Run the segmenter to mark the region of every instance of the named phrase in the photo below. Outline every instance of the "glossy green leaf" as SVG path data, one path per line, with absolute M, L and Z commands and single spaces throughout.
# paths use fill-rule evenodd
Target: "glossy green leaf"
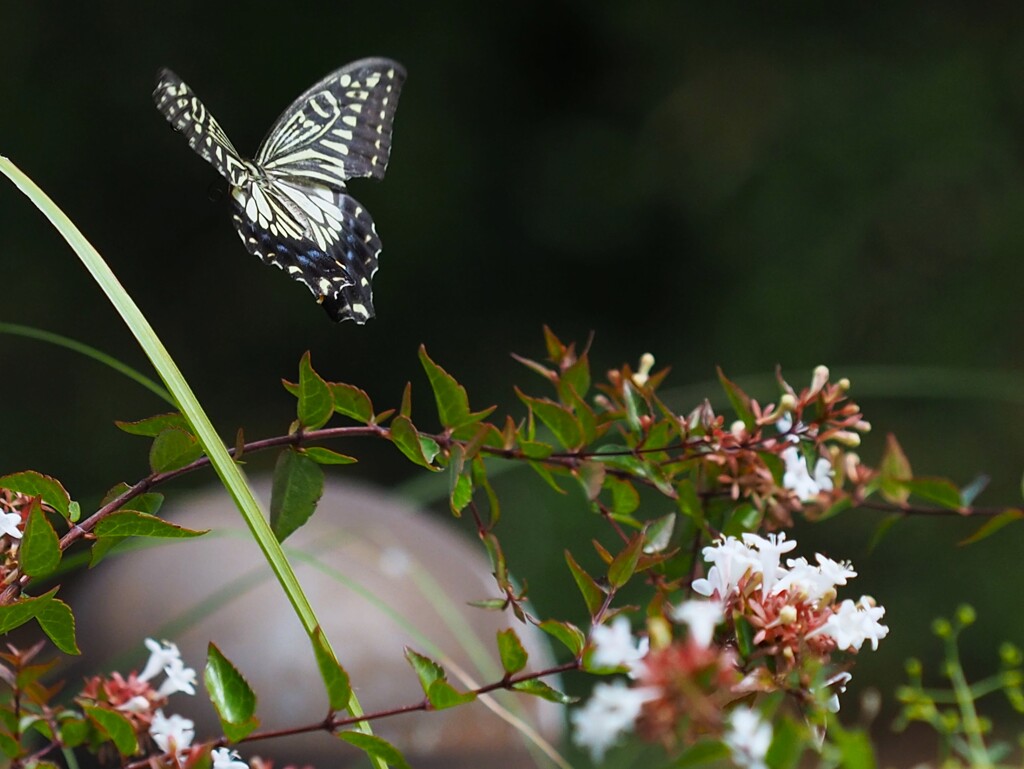
M 318 464 L 323 465 L 339 465 L 352 464 L 358 461 L 356 458 L 346 455 L 341 454 L 332 450 L 322 447 L 310 447 L 302 450 L 302 453 Z
M 99 522 L 94 530 L 94 534 L 99 538 L 112 537 L 121 538 L 131 536 L 162 538 L 187 538 L 205 535 L 209 530 L 195 530 L 183 527 L 155 516 L 129 510 L 116 512 L 108 516 Z
M 202 447 L 196 438 L 190 432 L 177 428 L 168 428 L 157 435 L 152 444 L 149 457 L 151 470 L 155 473 L 163 473 L 179 469 L 190 464 L 199 458 L 203 452 Z
M 675 513 L 670 513 L 649 523 L 645 528 L 643 552 L 647 554 L 659 553 L 665 550 L 670 544 L 677 517 Z
M 155 515 L 161 509 L 164 498 L 164 495 L 159 493 L 146 493 L 135 497 L 123 504 L 119 510 L 120 512 L 131 511 L 151 515 Z
M 36 614 L 36 619 L 41 628 L 59 650 L 67 654 L 76 655 L 80 653 L 76 640 L 75 623 L 73 613 L 67 604 L 56 598 L 51 598 L 38 607 Z
M 314 460 L 291 448 L 285 448 L 279 455 L 274 469 L 270 511 L 270 520 L 271 528 L 278 540 L 283 542 L 288 536 L 305 524 L 315 511 L 317 504 L 323 493 L 324 481 L 323 471 Z
M 364 424 L 371 424 L 374 420 L 374 413 L 371 400 L 365 391 L 352 385 L 340 383 L 329 383 L 333 399 L 335 411 Z
M 259 721 L 255 716 L 256 696 L 246 680 L 230 661 L 226 658 L 214 644 L 210 642 L 204 673 L 204 681 L 207 692 L 218 714 L 225 736 L 232 742 L 238 742 L 258 727 Z
M 37 501 L 34 500 L 27 520 L 18 553 L 22 570 L 31 577 L 37 578 L 49 575 L 59 566 L 62 556 L 58 535 L 46 517 Z
M 563 370 L 559 378 L 559 395 L 564 403 L 570 403 L 573 399 L 573 393 L 580 399 L 586 398 L 591 384 L 590 368 L 587 354 L 584 352 L 570 365 Z
M 334 403 L 331 389 L 325 381 L 312 369 L 310 352 L 308 351 L 303 354 L 299 367 L 299 380 L 297 410 L 298 419 L 303 428 L 307 430 L 316 430 L 323 426 L 330 418 L 334 411 Z
M 570 622 L 553 620 L 549 619 L 542 622 L 538 625 L 540 629 L 560 642 L 572 653 L 574 657 L 578 657 L 582 652 L 586 643 L 586 636 L 580 629 Z
M 514 629 L 510 628 L 497 632 L 497 641 L 499 653 L 503 668 L 506 674 L 512 675 L 524 669 L 528 660 L 528 655 Z
M 888 434 L 886 441 L 886 445 L 880 465 L 880 492 L 887 501 L 897 504 L 905 504 L 911 493 L 906 484 L 912 477 L 912 470 L 909 462 L 900 445 L 894 435 Z
M 604 603 L 605 593 L 596 582 L 575 560 L 569 551 L 565 549 L 565 558 L 575 581 L 584 599 L 586 605 L 591 616 L 595 615 Z
M 404 652 L 406 658 L 415 671 L 417 675 L 424 693 L 428 694 L 431 686 L 434 682 L 439 681 L 446 680 L 446 675 L 443 669 L 439 664 L 427 657 L 416 652 L 409 647 L 405 647 Z
M 163 431 L 173 428 L 179 429 L 191 433 L 191 428 L 183 415 L 177 412 L 157 415 L 136 421 L 115 421 L 115 425 L 124 432 L 131 434 L 154 438 Z
M 398 749 L 380 737 L 356 731 L 345 731 L 337 733 L 338 737 L 363 751 L 369 756 L 384 762 L 394 769 L 412 769 Z
M 1024 510 L 1018 509 L 1007 509 L 990 518 L 971 535 L 961 540 L 958 544 L 963 545 L 973 544 L 986 538 L 992 535 L 1007 525 L 1015 522 L 1024 518 Z
M 52 600 L 57 591 L 57 587 L 45 594 L 37 597 L 23 597 L 12 603 L 4 606 L 0 606 L 0 635 L 3 635 L 33 619 L 46 603 Z
M 51 507 L 67 519 L 69 515 L 70 496 L 59 481 L 51 477 L 35 471 L 23 471 L 0 477 L 0 488 L 7 489 L 32 497 L 40 497 L 45 504 Z
M 716 368 L 719 380 L 727 397 L 737 416 L 744 424 L 748 430 L 753 431 L 756 427 L 756 418 L 753 413 L 749 396 L 737 385 L 726 377 L 721 368 Z
M 453 474 L 453 482 L 450 486 L 449 501 L 451 510 L 454 515 L 460 516 L 465 507 L 471 502 L 473 493 L 473 484 L 471 478 L 463 473 L 458 474 Z
M 468 703 L 476 700 L 476 694 L 472 692 L 463 693 L 458 691 L 447 680 L 436 680 L 431 684 L 427 693 L 427 698 L 433 709 L 440 710 Z
M 616 515 L 630 515 L 638 509 L 640 501 L 639 494 L 633 484 L 629 481 L 612 476 L 608 476 L 604 483 L 604 487 L 611 495 L 610 511 Z
M 912 494 L 922 499 L 938 504 L 947 509 L 954 510 L 960 510 L 963 503 L 959 489 L 947 479 L 918 477 L 906 481 L 904 486 Z
M 352 693 L 348 674 L 335 658 L 329 649 L 322 629 L 318 628 L 312 640 L 316 658 L 321 677 L 324 682 L 332 712 L 347 710 Z
M 126 757 L 134 754 L 138 749 L 138 743 L 132 723 L 128 718 L 115 710 L 104 706 L 95 705 L 83 705 L 83 712 L 102 734 L 108 737 L 114 745 L 120 755 Z
M 579 448 L 582 444 L 582 432 L 577 418 L 565 407 L 548 399 L 530 397 L 517 388 L 516 393 L 520 400 L 529 407 L 531 411 L 554 435 L 557 441 L 565 448 L 570 449 Z
M 436 472 L 443 469 L 432 465 L 433 460 L 440 450 L 435 441 L 429 438 L 420 436 L 407 416 L 398 415 L 392 420 L 390 431 L 392 443 L 409 459 L 416 464 Z
M 512 685 L 513 689 L 564 705 L 574 704 L 579 698 L 572 697 L 561 692 L 553 688 L 539 679 L 530 679 L 518 682 Z
M 485 532 L 481 538 L 489 557 L 495 578 L 501 588 L 507 587 L 509 583 L 507 565 L 504 554 L 499 541 L 493 532 Z
M 634 534 L 627 545 L 615 558 L 609 566 L 608 577 L 610 584 L 617 588 L 624 586 L 634 574 L 644 543 L 643 533 L 639 532 Z
M 476 414 L 470 414 L 468 395 L 464 387 L 459 384 L 456 379 L 433 361 L 426 352 L 425 346 L 421 345 L 419 349 L 419 359 L 426 373 L 435 397 L 440 422 L 444 428 L 454 429 L 467 424 L 479 421 L 494 410 L 493 408 Z

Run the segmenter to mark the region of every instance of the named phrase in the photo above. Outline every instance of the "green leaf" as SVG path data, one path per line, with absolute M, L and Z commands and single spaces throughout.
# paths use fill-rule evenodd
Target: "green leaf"
M 516 394 L 545 425 L 554 435 L 557 440 L 564 448 L 573 449 L 582 447 L 582 430 L 576 417 L 565 407 L 549 399 L 530 397 L 515 387 Z
M 419 348 L 419 359 L 426 373 L 434 394 L 440 421 L 443 427 L 453 429 L 476 420 L 470 418 L 468 395 L 464 387 L 458 384 L 456 380 L 429 357 L 426 351 L 425 346 L 421 344 Z
M 1018 509 L 1007 509 L 989 519 L 972 534 L 957 544 L 966 545 L 973 544 L 990 536 L 1009 524 L 1024 518 L 1024 510 Z
M 297 414 L 300 423 L 306 430 L 315 430 L 327 423 L 334 411 L 334 403 L 331 389 L 328 385 L 312 368 L 310 352 L 306 351 L 300 360 Z
M 953 510 L 960 510 L 962 505 L 961 495 L 959 489 L 947 479 L 918 477 L 906 480 L 904 487 L 913 494 L 921 498 L 938 504 L 945 508 Z
M 57 533 L 46 517 L 37 501 L 33 501 L 18 552 L 22 570 L 32 578 L 44 577 L 53 572 L 60 563 L 62 554 Z
M 289 535 L 304 525 L 316 509 L 317 503 L 323 494 L 324 480 L 323 472 L 316 462 L 303 454 L 291 448 L 286 448 L 279 455 L 274 469 L 270 511 L 271 528 L 279 542 L 283 542 Z
M 839 766 L 845 769 L 873 769 L 877 766 L 871 741 L 866 733 L 860 730 L 852 730 L 839 729 L 830 731 L 830 735 L 833 739 L 835 745 L 839 748 L 840 760 Z
M 124 432 L 131 434 L 155 438 L 160 433 L 171 428 L 179 429 L 191 433 L 191 428 L 183 415 L 177 412 L 157 415 L 136 421 L 115 421 L 115 425 Z
M 565 550 L 566 561 L 581 593 L 591 616 L 595 615 L 604 603 L 605 593 L 597 583 L 575 560 L 569 550 Z
M 74 616 L 69 606 L 59 599 L 52 598 L 40 606 L 36 613 L 36 619 L 42 630 L 63 653 L 76 655 L 80 653 L 76 640 Z
M 83 705 L 83 711 L 100 732 L 111 740 L 120 755 L 125 756 L 133 755 L 138 749 L 138 744 L 133 726 L 130 720 L 120 713 L 112 709 L 103 706 Z
M 155 516 L 129 510 L 116 512 L 101 520 L 94 529 L 94 534 L 101 538 L 112 537 L 121 538 L 131 536 L 162 538 L 187 538 L 205 535 L 209 530 L 194 530 L 177 525 Z
M 472 692 L 462 693 L 458 691 L 446 680 L 437 680 L 431 684 L 427 693 L 427 698 L 434 710 L 440 710 L 468 703 L 476 699 L 476 694 Z
M 150 450 L 150 467 L 154 473 L 163 473 L 179 469 L 190 464 L 202 455 L 202 447 L 194 435 L 184 430 L 177 428 L 169 428 L 156 435 Z
M 616 588 L 622 588 L 634 574 L 640 556 L 642 552 L 644 541 L 644 536 L 642 532 L 634 534 L 627 545 L 615 558 L 609 566 L 608 575 L 609 582 Z
M 318 464 L 325 465 L 339 465 L 357 463 L 357 459 L 334 451 L 323 447 L 311 447 L 302 450 L 301 452 Z
M 511 675 L 521 671 L 525 666 L 528 660 L 528 655 L 514 629 L 510 628 L 497 632 L 497 641 L 500 658 L 506 674 Z
M 372 758 L 378 759 L 390 765 L 396 769 L 412 769 L 397 748 L 381 738 L 374 735 L 356 731 L 346 731 L 338 733 L 338 737 L 363 751 Z
M 459 516 L 472 499 L 474 487 L 472 477 L 473 473 L 471 464 L 469 472 L 465 472 L 465 455 L 461 445 L 455 444 L 452 448 L 449 466 L 449 503 L 451 511 L 455 516 Z
M 530 679 L 518 682 L 512 685 L 513 689 L 564 705 L 572 704 L 578 700 L 555 689 L 538 679 Z
M 216 709 L 225 735 L 230 742 L 238 742 L 258 727 L 260 721 L 255 717 L 256 695 L 242 675 L 214 644 L 210 642 L 204 674 L 204 680 L 207 692 L 213 705 Z
M 901 505 L 906 503 L 910 495 L 910 491 L 905 484 L 913 477 L 910 463 L 894 435 L 890 433 L 887 437 L 885 449 L 880 464 L 880 492 L 885 499 L 892 503 Z
M 338 662 L 330 651 L 322 629 L 318 628 L 312 640 L 318 667 L 325 685 L 331 711 L 347 710 L 352 693 L 348 674 Z
M 398 415 L 392 421 L 390 429 L 391 441 L 406 457 L 416 464 L 436 472 L 442 470 L 431 463 L 440 450 L 435 441 L 429 438 L 420 436 L 407 416 Z
M 692 767 L 714 762 L 721 763 L 728 761 L 730 754 L 729 748 L 721 741 L 704 739 L 693 744 L 682 752 L 673 762 L 668 765 L 671 769 L 688 769 Z
M 719 380 L 732 406 L 738 417 L 750 432 L 756 428 L 756 418 L 753 413 L 749 396 L 737 385 L 726 377 L 721 367 L 716 367 Z
M 122 505 L 119 509 L 120 512 L 131 511 L 155 516 L 162 506 L 164 495 L 159 493 L 147 493 L 136 496 Z
M 576 359 L 576 361 L 562 371 L 558 383 L 559 396 L 565 404 L 572 402 L 571 393 L 576 395 L 579 400 L 585 398 L 590 388 L 591 378 L 588 358 L 585 352 Z
M 670 544 L 677 517 L 675 513 L 670 513 L 649 523 L 646 527 L 644 533 L 644 542 L 643 553 L 648 554 L 659 553 L 666 549 Z
M 547 466 L 540 462 L 531 462 L 527 463 L 553 490 L 560 494 L 565 494 L 568 492 L 559 485 L 555 479 L 551 469 Z
M 480 536 L 490 559 L 493 573 L 500 587 L 504 590 L 509 584 L 507 567 L 507 563 L 499 541 L 493 532 L 487 532 Z
M 329 383 L 333 398 L 334 408 L 337 412 L 364 424 L 369 424 L 374 421 L 374 413 L 372 403 L 366 392 L 352 385 L 340 383 Z
M 416 652 L 409 647 L 405 647 L 404 652 L 406 658 L 416 673 L 425 694 L 429 694 L 430 687 L 437 681 L 441 681 L 446 680 L 446 675 L 443 669 L 440 665 L 429 658 Z
M 638 509 L 640 501 L 639 494 L 631 482 L 617 478 L 609 475 L 604 482 L 604 488 L 611 493 L 611 502 L 610 507 L 612 514 L 622 516 L 630 515 Z
M 35 471 L 23 471 L 0 477 L 0 488 L 7 489 L 24 494 L 31 497 L 41 497 L 43 502 L 67 518 L 69 514 L 70 496 L 59 481 Z
M 35 597 L 25 597 L 5 606 L 0 606 L 0 637 L 36 617 L 43 607 L 52 600 L 58 589 L 54 588 L 45 594 Z
M 602 490 L 606 475 L 606 466 L 601 462 L 588 460 L 580 463 L 574 471 L 574 473 L 580 482 L 586 496 L 589 501 L 595 501 Z
M 553 620 L 549 619 L 542 622 L 538 625 L 540 629 L 560 642 L 577 658 L 581 654 L 586 643 L 586 636 L 580 629 L 570 622 Z

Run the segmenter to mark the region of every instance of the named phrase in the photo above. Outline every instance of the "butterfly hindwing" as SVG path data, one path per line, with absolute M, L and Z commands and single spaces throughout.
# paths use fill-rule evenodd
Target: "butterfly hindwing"
M 326 76 L 295 100 L 275 122 L 252 162 L 241 157 L 192 91 L 171 70 L 161 69 L 153 99 L 168 121 L 187 138 L 191 147 L 230 181 L 234 225 L 249 252 L 307 285 L 334 321 L 353 320 L 360 325 L 374 315 L 371 281 L 377 269 L 381 243 L 370 215 L 346 190 L 346 180 L 356 177 L 383 178 L 390 155 L 393 118 L 406 71 L 395 61 L 374 57 L 353 62 Z
M 255 185 L 248 190 L 235 190 L 233 196 L 233 223 L 247 249 L 266 263 L 276 266 L 306 285 L 334 321 L 353 320 L 360 325 L 374 315 L 371 280 L 377 269 L 381 243 L 370 215 L 356 200 L 344 192 L 320 185 L 308 187 L 280 181 L 267 190 Z M 261 206 L 273 212 L 273 225 L 266 219 Z M 304 210 L 296 201 L 301 199 Z
M 171 70 L 164 68 L 158 72 L 157 83 L 153 96 L 158 109 L 176 130 L 184 134 L 191 148 L 213 166 L 232 184 L 238 184 L 244 179 L 245 169 L 240 156 L 217 122 L 187 85 Z

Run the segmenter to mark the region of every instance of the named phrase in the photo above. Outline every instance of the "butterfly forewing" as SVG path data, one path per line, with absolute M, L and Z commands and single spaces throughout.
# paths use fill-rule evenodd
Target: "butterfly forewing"
M 191 147 L 232 183 L 233 222 L 247 249 L 266 263 L 276 266 L 308 286 L 334 321 L 350 319 L 361 324 L 374 315 L 371 281 L 376 271 L 381 244 L 369 213 L 346 192 L 345 181 L 355 177 L 383 178 L 390 155 L 393 117 L 406 71 L 394 61 L 379 58 L 356 61 L 332 73 L 306 91 L 277 119 L 252 162 L 240 157 L 214 119 L 186 85 L 169 70 L 160 70 L 154 95 L 158 108 L 175 128 L 185 134 Z
M 390 155 L 393 120 L 405 72 L 396 62 L 386 59 L 365 59 L 350 64 L 332 73 L 306 91 L 281 115 L 268 133 L 255 158 L 257 163 L 271 175 L 277 177 L 299 176 L 315 183 L 344 186 L 346 180 L 357 177 L 383 178 Z
M 245 177 L 244 165 L 238 153 L 217 122 L 187 85 L 171 70 L 164 68 L 159 71 L 154 97 L 158 109 L 175 129 L 184 134 L 190 147 L 208 162 L 216 168 L 218 172 L 234 185 L 241 183 Z

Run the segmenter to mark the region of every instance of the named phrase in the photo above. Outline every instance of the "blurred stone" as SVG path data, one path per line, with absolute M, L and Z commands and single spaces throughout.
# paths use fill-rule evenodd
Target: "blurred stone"
M 468 606 L 467 602 L 497 595 L 485 554 L 454 527 L 395 498 L 369 488 L 329 481 L 317 511 L 309 523 L 285 541 L 285 550 L 366 712 L 416 704 L 424 698 L 417 678 L 402 654 L 405 645 L 441 663 L 459 690 L 501 679 L 495 632 L 513 626 L 529 652 L 530 671 L 554 664 L 544 633 L 520 623 L 509 613 L 490 612 Z M 168 503 L 160 515 L 189 528 L 212 528 L 208 535 L 112 557 L 82 578 L 70 595 L 87 669 L 140 670 L 147 656 L 142 640 L 148 636 L 177 642 L 186 664 L 201 673 L 210 640 L 242 671 L 258 695 L 261 730 L 313 724 L 327 715 L 327 701 L 305 633 L 226 492 L 221 487 Z M 544 765 L 522 734 L 482 701 L 444 711 L 401 715 L 374 721 L 374 732 L 401 748 L 414 767 L 475 768 L 491 764 L 511 768 Z M 274 758 L 276 766 L 308 762 L 320 767 L 336 767 L 361 761 L 359 752 L 323 732 L 239 745 L 243 757 L 255 754 Z M 537 698 L 500 691 L 496 702 L 557 746 L 563 723 L 562 707 Z M 222 731 L 202 690 L 195 697 L 173 694 L 167 709 L 196 719 L 197 740 L 218 736 Z M 263 499 L 269 498 L 269 483 L 256 486 Z

